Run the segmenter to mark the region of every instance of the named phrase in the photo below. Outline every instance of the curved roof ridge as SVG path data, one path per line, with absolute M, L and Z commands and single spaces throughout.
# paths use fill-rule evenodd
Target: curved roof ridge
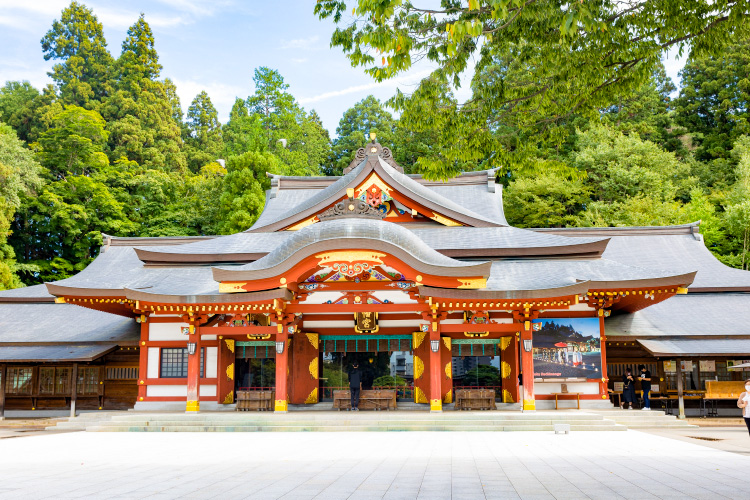
M 213 276 L 216 281 L 227 281 L 247 279 L 260 279 L 280 268 L 290 268 L 300 260 L 292 257 L 303 251 L 310 253 L 357 248 L 365 248 L 377 251 L 396 251 L 413 263 L 421 267 L 430 268 L 446 275 L 464 276 L 468 271 L 472 275 L 489 275 L 491 262 L 464 262 L 445 256 L 432 248 L 410 230 L 395 224 L 379 220 L 347 218 L 335 220 L 325 221 L 302 228 L 267 255 L 254 262 L 238 266 L 213 267 Z M 252 278 L 241 277 L 246 274 Z
M 441 208 L 446 208 L 452 211 L 460 214 L 464 214 L 472 218 L 497 226 L 503 224 L 497 221 L 494 221 L 467 208 L 454 202 L 446 197 L 425 186 L 411 178 L 406 174 L 399 172 L 378 156 L 379 163 L 379 167 L 383 169 L 388 176 L 396 182 L 403 188 L 424 199 L 438 206 L 437 211 Z

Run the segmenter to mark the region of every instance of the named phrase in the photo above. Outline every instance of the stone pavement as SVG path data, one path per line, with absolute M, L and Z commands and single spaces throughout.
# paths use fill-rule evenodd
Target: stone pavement
M 34 499 L 39 498 L 144 498 L 373 499 L 579 499 L 686 499 L 749 498 L 750 457 L 633 430 L 624 432 L 584 432 L 556 435 L 550 432 L 499 433 L 481 432 L 291 433 L 61 433 L 0 440 L 0 498 Z

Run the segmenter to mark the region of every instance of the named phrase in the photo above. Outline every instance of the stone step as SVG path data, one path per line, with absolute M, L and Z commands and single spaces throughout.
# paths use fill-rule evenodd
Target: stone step
M 435 413 L 423 412 L 419 413 L 391 411 L 362 411 L 357 413 L 351 412 L 315 412 L 308 414 L 296 413 L 279 414 L 272 412 L 238 412 L 233 414 L 221 413 L 200 413 L 196 414 L 174 413 L 116 415 L 102 420 L 109 420 L 121 422 L 134 421 L 174 420 L 195 421 L 240 421 L 266 419 L 289 421 L 300 419 L 307 421 L 317 421 L 334 419 L 338 421 L 343 419 L 354 418 L 360 419 L 364 418 L 386 420 L 442 420 L 449 421 L 494 420 L 576 420 L 603 419 L 605 416 L 589 413 L 542 412 L 532 413 L 509 413 L 489 411 L 455 412 Z
M 361 432 L 384 431 L 484 431 L 501 432 L 524 431 L 554 431 L 553 425 L 506 425 L 502 426 L 454 425 L 396 425 L 391 424 L 384 426 L 348 425 L 332 425 L 328 426 L 310 425 L 257 425 L 235 426 L 202 426 L 198 425 L 182 426 L 90 426 L 86 430 L 90 432 Z M 603 424 L 597 425 L 579 425 L 571 424 L 570 431 L 625 431 L 627 427 L 615 424 Z

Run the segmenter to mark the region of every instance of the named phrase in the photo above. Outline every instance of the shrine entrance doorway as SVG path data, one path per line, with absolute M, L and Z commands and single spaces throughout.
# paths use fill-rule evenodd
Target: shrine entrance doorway
M 411 335 L 404 335 L 352 334 L 354 335 L 320 335 L 320 354 L 322 362 L 322 368 L 320 384 L 321 401 L 333 401 L 335 392 L 349 390 L 349 373 L 354 363 L 357 363 L 362 373 L 362 390 L 390 390 L 395 392 L 397 400 L 412 400 L 413 396 L 412 374 L 402 369 L 411 359 Z

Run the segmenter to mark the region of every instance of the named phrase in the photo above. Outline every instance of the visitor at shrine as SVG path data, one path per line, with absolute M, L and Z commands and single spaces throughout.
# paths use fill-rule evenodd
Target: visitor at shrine
M 750 378 L 745 383 L 745 391 L 740 396 L 737 402 L 737 406 L 743 410 L 743 416 L 747 427 L 750 434 Z
M 643 410 L 650 411 L 650 401 L 649 397 L 651 389 L 651 375 L 650 371 L 646 369 L 645 365 L 639 365 L 640 374 L 639 378 L 640 378 L 644 404 Z
M 627 409 L 632 410 L 636 395 L 635 394 L 635 382 L 630 368 L 626 368 L 626 372 L 623 376 L 623 391 L 622 395 L 623 403 L 623 410 L 627 405 Z
M 349 383 L 351 399 L 351 411 L 358 411 L 360 393 L 362 386 L 362 372 L 359 368 L 358 362 L 354 361 L 348 375 L 349 377 Z

